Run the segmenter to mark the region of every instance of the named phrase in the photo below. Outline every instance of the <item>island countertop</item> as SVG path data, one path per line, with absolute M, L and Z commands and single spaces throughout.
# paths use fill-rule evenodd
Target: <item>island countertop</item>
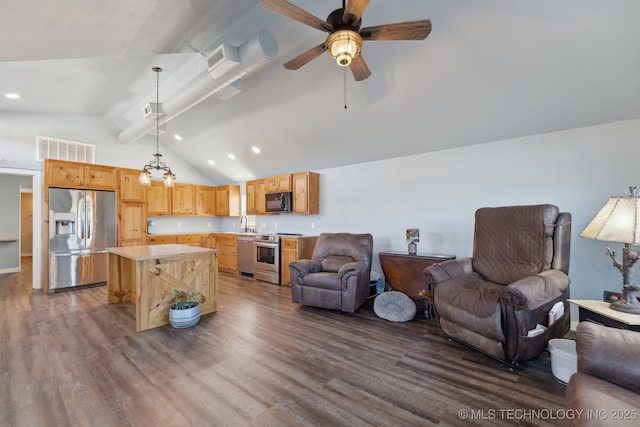
M 178 255 L 185 255 L 212 252 L 217 252 L 216 249 L 207 248 L 178 244 L 163 244 L 159 245 L 153 245 L 131 246 L 108 248 L 107 251 L 114 254 L 133 260 L 137 261 L 153 259 L 159 259 L 171 257 Z

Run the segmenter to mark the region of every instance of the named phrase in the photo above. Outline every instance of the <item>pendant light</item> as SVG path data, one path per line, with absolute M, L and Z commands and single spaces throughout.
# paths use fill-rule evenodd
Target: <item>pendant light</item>
M 154 154 L 155 160 L 150 161 L 147 165 L 144 166 L 139 175 L 139 181 L 142 186 L 151 186 L 151 174 L 153 170 L 164 171 L 163 180 L 165 187 L 173 187 L 176 178 L 169 167 L 163 162 L 161 160 L 162 155 L 159 151 L 160 112 L 159 89 L 159 73 L 162 72 L 162 68 L 158 67 L 153 67 L 152 69 L 156 74 L 157 78 L 156 105 L 156 153 Z

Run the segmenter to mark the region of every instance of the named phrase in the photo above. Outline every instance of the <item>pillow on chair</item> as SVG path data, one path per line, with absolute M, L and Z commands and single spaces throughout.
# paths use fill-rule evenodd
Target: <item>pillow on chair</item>
M 415 317 L 416 311 L 416 306 L 412 299 L 402 292 L 392 291 L 388 292 L 384 292 L 375 298 L 373 308 L 376 315 L 383 319 L 395 322 L 406 322 L 411 320 Z

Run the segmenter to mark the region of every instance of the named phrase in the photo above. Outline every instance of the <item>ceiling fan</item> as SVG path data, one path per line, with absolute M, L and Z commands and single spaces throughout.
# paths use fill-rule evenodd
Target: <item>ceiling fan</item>
M 285 69 L 297 70 L 326 51 L 341 66 L 349 66 L 356 81 L 362 81 L 370 76 L 371 72 L 360 52 L 363 41 L 416 40 L 423 40 L 430 34 L 432 26 L 429 19 L 361 28 L 362 20 L 361 18 L 370 0 L 342 0 L 342 8 L 332 11 L 325 21 L 284 0 L 261 0 L 262 7 L 270 11 L 292 19 L 329 34 L 325 42 L 308 50 L 290 61 L 284 64 Z

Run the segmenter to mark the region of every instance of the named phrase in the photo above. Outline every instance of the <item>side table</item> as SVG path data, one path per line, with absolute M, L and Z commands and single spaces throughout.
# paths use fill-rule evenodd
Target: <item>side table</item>
M 594 300 L 581 300 L 569 299 L 569 302 L 579 307 L 579 321 L 587 321 L 611 327 L 622 329 L 626 329 L 640 332 L 640 315 L 617 311 L 609 308 L 609 302 Z
M 456 258 L 455 255 L 424 253 L 418 253 L 412 256 L 406 252 L 398 251 L 387 251 L 378 253 L 382 270 L 385 277 L 385 289 L 390 289 L 404 293 L 410 297 L 416 304 L 418 311 L 424 311 L 426 317 L 431 317 L 431 304 L 418 294 L 427 288 L 422 277 L 422 271 L 427 267 L 433 264 Z

